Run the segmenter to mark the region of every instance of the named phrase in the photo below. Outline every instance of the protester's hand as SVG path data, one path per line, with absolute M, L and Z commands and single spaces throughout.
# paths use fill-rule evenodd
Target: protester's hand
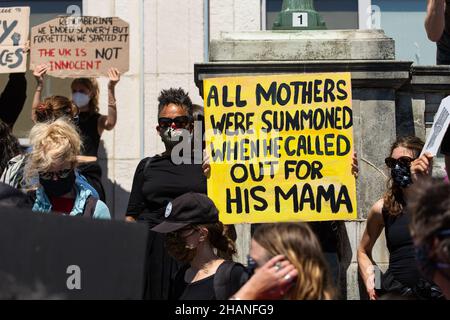
M 204 175 L 208 178 L 210 177 L 211 172 L 210 159 L 205 150 L 203 150 L 203 160 L 202 167 Z
M 23 48 L 23 52 L 24 54 L 28 54 L 30 51 L 30 41 L 28 40 L 25 44 Z
M 432 174 L 431 173 L 433 157 L 430 153 L 425 153 L 420 157 L 415 160 L 411 163 L 411 175 L 413 182 L 415 182 L 422 177 Z
M 132 216 L 126 216 L 125 219 L 126 222 L 136 222 L 136 219 Z
M 33 74 L 35 77 L 38 83 L 38 85 L 43 86 L 44 76 L 48 70 L 48 65 L 44 64 L 39 64 L 41 65 L 36 66 L 33 72 Z
M 366 286 L 366 290 L 370 300 L 377 300 L 378 298 L 375 288 L 375 273 L 373 273 L 367 280 Z
M 356 178 L 358 178 L 359 172 L 359 170 L 357 156 L 356 152 L 354 152 L 352 159 L 352 163 L 351 174 Z
M 109 82 L 109 86 L 110 86 L 114 87 L 120 80 L 120 73 L 118 69 L 116 68 L 109 68 L 108 72 L 108 76 L 110 81 Z
M 294 286 L 298 273 L 296 268 L 282 255 L 277 255 L 270 260 L 259 269 L 255 273 L 247 282 L 232 298 L 246 300 L 267 300 L 280 299 Z

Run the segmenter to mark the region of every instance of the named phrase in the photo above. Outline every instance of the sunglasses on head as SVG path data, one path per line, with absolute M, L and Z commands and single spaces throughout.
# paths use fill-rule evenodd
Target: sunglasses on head
M 49 172 L 39 173 L 39 177 L 42 179 L 47 180 L 51 180 L 55 176 L 59 179 L 63 179 L 68 177 L 72 171 L 74 169 L 65 169 L 55 172 Z
M 171 118 L 165 117 L 161 117 L 158 119 L 158 123 L 161 128 L 167 128 L 171 126 L 173 122 L 175 124 L 176 128 L 184 128 L 189 124 L 190 120 L 188 116 L 177 116 L 179 117 Z
M 395 159 L 391 157 L 386 158 L 385 160 L 385 164 L 390 168 L 395 168 L 395 167 L 397 164 L 405 166 L 410 166 L 412 161 L 414 160 L 413 158 L 406 156 L 404 156 L 397 159 Z

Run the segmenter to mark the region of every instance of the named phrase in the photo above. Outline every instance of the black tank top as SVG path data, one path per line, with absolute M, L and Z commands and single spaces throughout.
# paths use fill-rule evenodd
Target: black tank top
M 445 19 L 445 24 L 444 31 L 440 39 L 437 43 L 437 54 L 436 61 L 438 65 L 450 65 L 450 0 L 446 0 Z
M 383 218 L 385 226 L 385 233 L 387 246 L 390 255 L 388 273 L 391 273 L 394 278 L 405 286 L 412 287 L 417 284 L 421 277 L 418 268 L 416 267 L 415 252 L 412 238 L 409 231 L 410 215 L 405 210 L 397 216 L 390 215 L 384 208 L 383 211 Z
M 98 120 L 100 116 L 100 113 L 89 114 L 88 112 L 84 112 L 79 114 L 79 121 L 78 125 L 83 144 L 82 155 L 87 156 L 92 156 L 97 157 L 100 139 L 100 136 L 98 132 Z

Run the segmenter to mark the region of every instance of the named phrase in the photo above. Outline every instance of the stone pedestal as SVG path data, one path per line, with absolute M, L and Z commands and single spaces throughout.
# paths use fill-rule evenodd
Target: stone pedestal
M 363 284 L 358 282 L 356 255 L 357 246 L 364 230 L 366 217 L 370 208 L 382 195 L 385 190 L 388 173 L 385 168 L 384 159 L 388 154 L 391 145 L 398 134 L 415 134 L 424 139 L 425 135 L 424 114 L 428 99 L 440 100 L 438 96 L 448 92 L 449 86 L 441 83 L 449 83 L 450 70 L 441 69 L 432 71 L 428 68 L 412 68 L 412 61 L 395 61 L 394 41 L 384 35 L 382 30 L 346 30 L 344 31 L 320 31 L 223 33 L 221 39 L 211 42 L 210 63 L 195 64 L 195 82 L 202 96 L 203 78 L 244 75 L 260 75 L 292 73 L 350 72 L 352 79 L 355 151 L 358 155 L 360 175 L 357 181 L 358 221 L 350 221 L 341 224 L 341 234 L 343 241 L 341 256 L 341 289 L 344 298 L 357 299 L 361 296 L 358 288 L 364 288 Z M 246 263 L 244 258 L 248 252 L 250 225 L 240 225 L 238 229 L 238 237 L 239 261 Z M 375 246 L 373 256 L 382 269 L 388 265 L 388 254 L 383 234 Z
M 220 39 L 212 40 L 210 46 L 210 61 L 307 61 L 330 60 L 395 60 L 395 42 L 390 38 L 386 37 L 383 31 L 379 30 L 305 30 L 303 31 L 277 31 L 234 33 L 222 33 Z

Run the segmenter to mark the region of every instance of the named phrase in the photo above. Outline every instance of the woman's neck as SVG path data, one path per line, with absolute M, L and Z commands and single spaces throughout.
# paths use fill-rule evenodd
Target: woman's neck
M 214 252 L 214 251 L 211 246 L 206 246 L 201 248 L 190 264 L 192 268 L 197 270 L 206 269 L 210 266 L 211 266 L 213 262 L 219 259 L 219 258 Z

